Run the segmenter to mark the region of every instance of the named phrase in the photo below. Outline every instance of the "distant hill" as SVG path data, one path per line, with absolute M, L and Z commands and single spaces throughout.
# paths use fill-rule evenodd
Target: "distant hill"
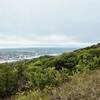
M 92 49 L 100 48 L 100 43 L 96 44 L 94 44 L 94 45 L 83 48 L 76 50 L 75 51 L 85 50 Z

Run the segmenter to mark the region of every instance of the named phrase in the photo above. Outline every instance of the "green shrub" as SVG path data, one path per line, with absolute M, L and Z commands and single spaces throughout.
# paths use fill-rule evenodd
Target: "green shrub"
M 8 66 L 1 64 L 0 64 L 0 95 L 3 96 L 8 95 L 13 93 L 16 88 L 15 88 L 17 84 L 16 85 L 17 81 L 17 79 L 16 72 L 17 74 L 16 69 L 10 67 L 12 66 Z
M 36 86 L 42 88 L 46 86 L 47 85 L 51 86 L 57 84 L 61 81 L 61 77 L 60 73 L 56 70 L 55 69 L 54 67 L 50 68 L 42 69 L 44 68 L 34 66 L 30 66 L 28 69 L 28 74 L 30 81 L 29 83 L 33 86 L 31 87 L 35 87 Z

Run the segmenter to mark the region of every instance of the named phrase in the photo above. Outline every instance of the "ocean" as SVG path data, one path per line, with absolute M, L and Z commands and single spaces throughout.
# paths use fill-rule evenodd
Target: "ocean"
M 65 52 L 69 52 L 75 50 L 75 48 L 8 48 L 6 49 L 0 49 L 0 63 L 11 62 L 18 61 L 26 59 L 30 59 L 35 58 L 40 56 L 49 55 L 58 55 Z

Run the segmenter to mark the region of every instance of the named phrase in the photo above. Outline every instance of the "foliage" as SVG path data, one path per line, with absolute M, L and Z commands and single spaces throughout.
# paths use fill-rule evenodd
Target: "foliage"
M 98 69 L 100 69 L 100 46 L 96 45 L 98 46 L 93 46 L 86 48 L 82 49 L 67 53 L 63 53 L 62 55 L 54 56 L 44 56 L 30 60 L 25 60 L 11 63 L 1 64 L 0 65 L 0 96 L 8 96 L 12 94 L 15 94 L 16 92 L 25 91 L 33 89 L 38 88 L 41 90 L 45 88 L 45 87 L 49 87 L 56 86 L 68 80 L 68 76 L 74 75 L 76 73 L 83 73 L 87 71 Z
M 37 87 L 35 86 L 42 88 L 46 86 L 47 85 L 51 86 L 57 84 L 61 81 L 61 77 L 60 73 L 56 70 L 54 69 L 56 68 L 51 67 L 53 68 L 50 68 L 44 69 L 40 67 L 39 68 L 37 67 L 32 67 L 34 66 L 28 68 L 28 72 L 29 82 L 32 87 Z
M 20 92 L 13 96 L 12 96 L 10 100 L 99 100 L 100 96 L 100 76 L 99 78 L 100 74 L 100 70 L 92 70 L 94 71 L 89 71 L 79 74 L 81 73 L 74 74 L 71 78 L 70 76 L 70 81 L 65 82 L 56 87 L 46 87 L 42 90 L 39 89 L 39 88 L 32 90 L 24 92 Z
M 7 66 L 2 64 L 1 66 L 0 64 L 0 95 L 3 96 L 11 94 L 12 90 L 14 93 L 14 90 L 17 88 L 15 88 L 17 85 L 17 74 L 15 73 L 17 73 L 15 68 L 11 68 L 11 66 Z

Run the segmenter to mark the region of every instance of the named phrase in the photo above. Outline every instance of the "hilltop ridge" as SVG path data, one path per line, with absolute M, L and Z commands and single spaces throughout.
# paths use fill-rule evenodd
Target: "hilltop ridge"
M 100 43 L 98 43 L 87 47 L 75 50 L 76 51 L 83 50 L 87 49 L 85 50 L 91 49 L 95 49 L 100 47 Z

